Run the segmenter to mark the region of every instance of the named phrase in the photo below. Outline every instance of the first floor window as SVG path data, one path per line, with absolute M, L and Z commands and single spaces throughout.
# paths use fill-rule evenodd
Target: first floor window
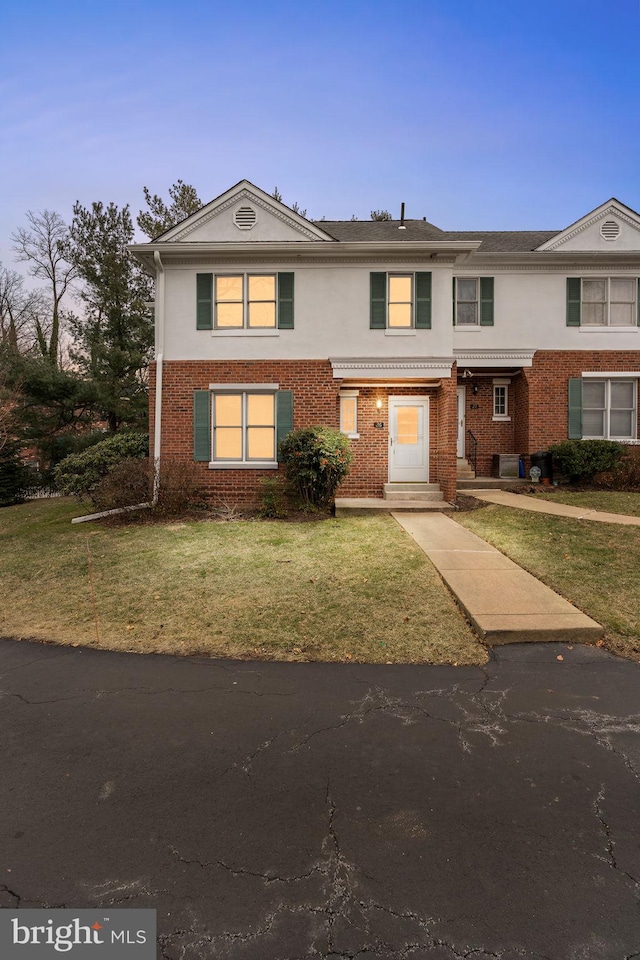
M 275 397 L 274 393 L 258 392 L 222 392 L 212 394 L 213 457 L 213 461 L 235 461 L 239 462 L 266 461 L 270 462 L 276 460 L 275 413 Z
M 508 413 L 507 398 L 507 385 L 503 384 L 494 385 L 493 391 L 494 395 L 494 406 L 493 413 L 494 417 L 506 417 Z
M 276 275 L 248 274 L 215 275 L 215 329 L 270 328 L 276 328 Z
M 586 438 L 621 439 L 635 439 L 637 427 L 636 399 L 637 395 L 637 380 L 588 380 L 584 379 L 582 386 L 582 435 Z
M 340 393 L 340 431 L 350 437 L 358 437 L 357 406 L 358 391 L 344 391 Z

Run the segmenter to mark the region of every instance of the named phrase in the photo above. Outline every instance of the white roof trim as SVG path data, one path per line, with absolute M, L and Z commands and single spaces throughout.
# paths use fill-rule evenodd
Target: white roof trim
M 531 367 L 536 350 L 488 350 L 476 349 L 474 350 L 455 350 L 455 359 L 466 367 L 483 367 L 489 365 L 493 367 Z
M 612 198 L 571 225 L 538 247 L 536 251 L 554 251 L 585 230 L 612 215 L 636 229 L 640 230 L 640 217 L 634 211 Z
M 400 378 L 405 379 L 435 379 L 450 376 L 453 363 L 453 358 L 431 358 L 427 360 L 421 360 L 409 358 L 330 358 L 334 378 L 339 379 L 369 376 L 375 380 Z

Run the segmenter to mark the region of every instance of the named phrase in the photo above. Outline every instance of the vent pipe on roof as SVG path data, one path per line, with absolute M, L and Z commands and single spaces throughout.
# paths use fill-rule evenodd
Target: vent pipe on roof
M 400 230 L 407 229 L 404 222 L 405 216 L 405 204 L 403 201 L 401 204 L 401 209 L 400 224 L 398 228 Z

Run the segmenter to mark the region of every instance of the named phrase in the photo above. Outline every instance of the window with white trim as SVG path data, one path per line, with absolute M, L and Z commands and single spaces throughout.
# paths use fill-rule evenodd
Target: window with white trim
M 585 378 L 582 385 L 582 436 L 587 439 L 635 439 L 637 435 L 637 381 L 629 379 L 620 380 L 608 379 L 598 380 Z
M 358 438 L 358 411 L 357 409 L 359 392 L 356 389 L 352 391 L 341 391 L 339 399 L 340 405 L 340 430 L 350 438 Z
M 213 462 L 224 463 L 273 463 L 276 459 L 275 406 L 275 392 L 225 391 L 212 393 L 212 444 Z
M 235 274 L 233 275 L 215 275 L 215 329 L 276 328 L 276 274 Z
M 411 328 L 413 324 L 413 275 L 388 274 L 388 328 Z
M 637 322 L 637 279 L 629 277 L 606 277 L 604 278 L 583 278 L 581 286 L 581 324 L 587 326 L 635 326 Z
M 458 277 L 455 282 L 456 298 L 456 306 L 455 321 L 456 325 L 479 325 L 479 278 L 466 278 Z
M 511 419 L 509 412 L 509 387 L 512 381 L 508 378 L 493 378 L 493 420 L 498 421 L 502 420 L 507 421 Z

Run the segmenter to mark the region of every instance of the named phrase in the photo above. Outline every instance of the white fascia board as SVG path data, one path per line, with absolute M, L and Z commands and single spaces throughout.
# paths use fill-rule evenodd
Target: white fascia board
M 454 350 L 455 358 L 459 365 L 470 368 L 490 367 L 495 368 L 532 367 L 535 349 L 527 350 L 510 350 L 488 349 L 466 350 Z
M 506 252 L 485 252 L 479 251 L 473 255 L 473 270 L 484 265 L 488 268 L 511 267 L 524 267 L 544 270 L 556 267 L 565 271 L 572 269 L 582 269 L 586 266 L 636 267 L 640 271 L 640 251 L 592 251 L 560 250 L 548 251 L 534 250 L 536 251 Z
M 334 379 L 386 380 L 418 380 L 446 378 L 450 377 L 454 358 L 448 357 L 423 360 L 411 358 L 330 358 Z

